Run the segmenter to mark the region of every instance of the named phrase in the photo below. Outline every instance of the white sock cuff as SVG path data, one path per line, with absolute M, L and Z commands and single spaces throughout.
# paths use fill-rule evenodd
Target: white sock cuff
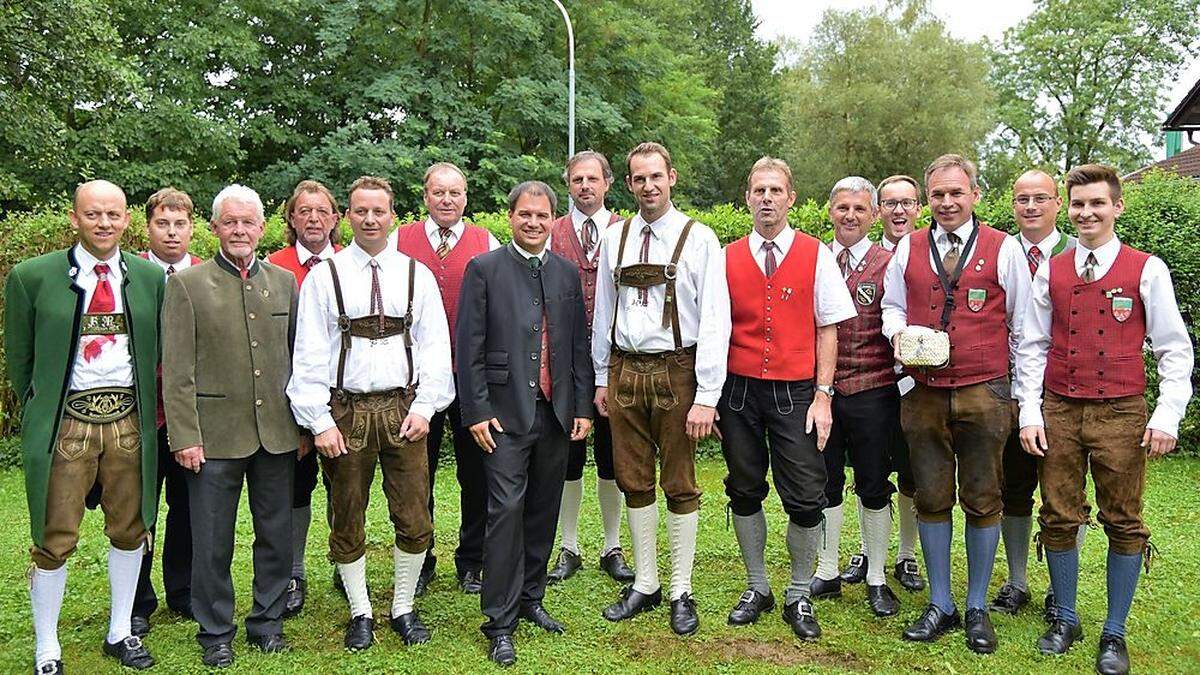
M 839 573 L 838 567 L 840 534 L 844 518 L 842 505 L 824 508 L 824 524 L 823 535 L 816 573 L 816 577 L 827 581 L 836 578 Z
M 344 585 L 350 609 L 351 618 L 359 616 L 372 616 L 372 610 L 366 582 L 366 563 L 365 554 L 358 559 L 350 563 L 337 563 L 336 567 Z
M 652 593 L 660 588 L 658 574 L 656 553 L 658 516 L 657 503 L 637 508 L 627 507 L 627 514 L 634 550 L 635 580 L 633 584 L 634 589 L 644 594 Z

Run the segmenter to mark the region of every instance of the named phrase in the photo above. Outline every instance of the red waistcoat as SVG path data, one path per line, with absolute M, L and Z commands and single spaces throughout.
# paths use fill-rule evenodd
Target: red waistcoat
M 728 365 L 729 372 L 746 377 L 768 380 L 791 381 L 812 379 L 815 375 L 816 329 L 814 306 L 814 283 L 819 240 L 797 231 L 791 247 L 771 278 L 767 279 L 750 252 L 748 236 L 735 241 L 726 248 L 726 272 L 731 302 L 732 329 Z
M 309 271 L 299 259 L 296 247 L 292 245 L 273 253 L 266 258 L 266 261 L 270 263 L 291 271 L 296 278 L 298 287 L 302 285 Z M 335 252 L 340 251 L 342 247 L 335 244 L 333 246 Z
M 863 260 L 845 280 L 858 312 L 857 316 L 837 323 L 838 354 L 834 386 L 839 395 L 849 395 L 883 386 L 895 385 L 894 351 L 882 332 L 881 300 L 883 293 L 883 281 L 885 270 L 893 254 L 874 243 L 868 250 Z
M 161 428 L 165 423 L 165 419 L 164 406 L 162 397 L 161 374 L 161 365 L 157 371 L 156 383 L 157 391 L 156 422 L 156 427 Z M 189 260 L 191 265 L 196 265 L 202 262 L 197 256 L 188 253 Z M 143 252 L 138 255 L 144 259 L 149 260 L 149 252 Z
M 578 265 L 583 293 L 588 331 L 587 334 L 590 341 L 594 312 L 595 286 L 600 248 L 597 244 L 593 257 L 588 258 L 575 231 L 570 212 L 554 222 L 551 237 L 551 251 L 564 257 Z M 611 213 L 609 222 L 603 226 L 597 223 L 597 228 L 600 238 L 604 235 L 602 228 L 622 220 L 617 214 Z
M 1142 352 L 1146 331 L 1146 314 L 1139 290 L 1143 269 L 1150 255 L 1122 244 L 1113 265 L 1101 279 L 1088 283 L 1082 281 L 1075 270 L 1074 251 L 1067 251 L 1051 258 L 1049 265 L 1049 287 L 1051 306 L 1051 342 L 1045 375 L 1045 388 L 1064 397 L 1091 399 L 1113 398 L 1144 394 L 1146 383 Z
M 426 265 L 434 275 L 442 297 L 452 344 L 455 329 L 460 289 L 467 263 L 476 256 L 489 251 L 489 239 L 487 230 L 477 226 L 466 224 L 462 235 L 444 259 L 439 258 L 429 241 L 424 222 L 414 222 L 399 229 L 397 235 L 397 247 L 399 251 Z
M 978 221 L 979 233 L 963 269 L 954 294 L 955 306 L 946 329 L 950 337 L 950 361 L 947 367 L 940 369 L 914 369 L 909 372 L 915 379 L 929 386 L 949 388 L 971 385 L 1006 376 L 1009 371 L 1009 332 L 1006 319 L 1006 295 L 998 280 L 998 256 L 1007 235 Z M 945 298 L 941 285 L 929 262 L 930 249 L 928 227 L 909 234 L 910 249 L 905 275 L 907 298 L 907 324 L 938 329 Z

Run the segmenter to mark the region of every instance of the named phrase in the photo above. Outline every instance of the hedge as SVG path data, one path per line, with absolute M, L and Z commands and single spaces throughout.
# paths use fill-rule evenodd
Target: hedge
M 1200 182 L 1167 173 L 1153 172 L 1137 183 L 1129 183 L 1125 189 L 1126 209 L 1117 226 L 1119 236 L 1126 243 L 1161 257 L 1170 268 L 1179 304 L 1194 345 L 1200 337 L 1200 257 L 1195 250 L 1200 239 Z M 8 214 L 0 218 L 0 278 L 18 261 L 68 245 L 74 238 L 63 208 L 31 213 Z M 708 210 L 683 209 L 713 229 L 724 244 L 737 239 L 750 231 L 751 217 L 742 205 L 720 205 Z M 833 237 L 825 206 L 810 200 L 792 207 L 788 221 L 799 229 L 827 241 Z M 1009 191 L 987 194 L 975 210 L 981 220 L 1012 233 L 1016 231 Z M 1188 452 L 1200 454 L 1200 408 L 1193 403 L 1181 427 L 1180 445 Z M 284 247 L 284 222 L 279 212 L 269 216 L 259 248 L 262 255 Z M 14 434 L 17 422 L 12 415 L 14 399 L 6 381 L 0 384 L 0 438 Z M 205 222 L 195 222 L 192 252 L 204 258 L 215 254 L 218 244 Z M 145 250 L 147 243 L 144 214 L 135 210 L 123 244 L 128 250 Z M 505 213 L 476 213 L 471 220 L 493 232 L 503 243 L 511 237 Z M 1152 367 L 1148 369 L 1151 402 L 1156 390 L 1157 376 Z M 1072 232 L 1063 207 L 1058 224 L 1063 231 Z M 349 239 L 349 227 L 344 220 L 341 224 L 343 241 Z M 410 212 L 397 221 L 402 222 L 423 216 Z M 1200 381 L 1200 369 L 1193 370 L 1193 387 Z M 923 223 L 928 221 L 928 209 L 922 214 Z M 0 364 L 4 361 L 0 344 Z M 878 224 L 873 238 L 879 237 Z

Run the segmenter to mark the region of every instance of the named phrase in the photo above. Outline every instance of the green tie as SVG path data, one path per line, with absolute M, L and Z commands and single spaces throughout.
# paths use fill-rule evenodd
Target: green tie
M 532 270 L 538 270 L 542 265 L 541 259 L 537 256 L 533 256 L 528 259 L 529 265 Z

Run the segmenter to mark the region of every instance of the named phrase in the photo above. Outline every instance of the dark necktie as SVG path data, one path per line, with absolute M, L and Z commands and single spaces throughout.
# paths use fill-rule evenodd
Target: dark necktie
M 640 252 L 639 262 L 644 263 L 648 263 L 649 250 L 651 235 L 651 227 L 647 224 L 642 227 L 643 240 Z M 639 289 L 638 300 L 642 306 L 648 306 L 648 288 L 643 287 Z
M 848 248 L 843 248 L 841 252 L 837 255 L 837 262 L 844 279 L 848 277 L 851 271 L 850 258 L 850 252 Z
M 311 255 L 303 264 L 304 268 L 309 271 L 314 267 L 321 262 L 321 258 L 315 255 Z
M 948 278 L 953 278 L 961 256 L 961 238 L 956 233 L 948 233 L 947 238 L 951 246 L 943 258 L 943 266 Z
M 173 275 L 176 271 L 174 265 L 168 265 L 167 269 L 166 270 L 166 275 L 169 276 Z
M 449 242 L 449 238 L 452 233 L 452 229 L 439 226 L 439 230 L 440 242 L 436 251 L 437 256 L 441 259 L 444 259 L 449 253 L 451 249 Z
M 582 245 L 585 254 L 590 254 L 593 248 L 596 244 L 598 233 L 597 227 L 592 217 L 588 217 L 584 222 L 582 228 Z
M 112 313 L 115 309 L 115 299 L 108 275 L 110 269 L 107 264 L 101 263 L 94 266 L 94 271 L 98 279 L 97 284 L 87 310 L 91 314 L 101 314 Z M 90 362 L 101 354 L 104 345 L 116 342 L 115 335 L 95 335 L 84 347 L 83 353 L 85 361 Z
M 552 382 L 550 372 L 548 326 L 545 310 L 543 308 L 542 317 L 539 364 L 539 384 L 541 392 L 546 401 L 552 401 Z M 528 259 L 531 270 L 538 271 L 542 265 L 540 257 L 535 256 Z M 541 306 L 545 307 L 544 301 Z
M 379 263 L 373 259 L 369 263 L 371 270 L 371 293 L 369 314 L 377 314 L 379 331 L 382 333 L 385 325 L 385 315 L 378 273 Z
M 1098 264 L 1098 261 L 1094 255 L 1094 253 L 1089 252 L 1087 257 L 1085 263 L 1082 279 L 1085 283 L 1092 283 L 1095 279 L 1095 268 Z
M 1027 253 L 1027 259 L 1031 275 L 1035 275 L 1043 257 L 1039 247 L 1034 245 Z
M 765 252 L 764 271 L 765 276 L 770 279 L 777 270 L 777 261 L 774 252 L 777 246 L 773 241 L 765 241 L 762 246 Z

